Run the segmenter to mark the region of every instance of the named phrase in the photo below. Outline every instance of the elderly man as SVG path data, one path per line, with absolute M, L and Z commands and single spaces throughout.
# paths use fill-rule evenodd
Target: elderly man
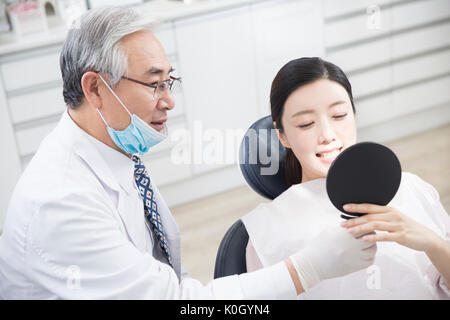
M 3 234 L 0 240 L 0 297 L 8 299 L 125 299 L 193 299 L 267 298 L 280 299 L 293 298 L 322 280 L 352 272 L 368 266 L 373 262 L 374 246 L 368 258 L 366 247 L 372 246 L 354 238 L 338 227 L 321 235 L 321 239 L 304 250 L 272 266 L 255 272 L 213 280 L 205 286 L 185 273 L 181 268 L 179 230 L 164 200 L 139 157 L 164 138 L 168 110 L 175 107 L 170 90 L 177 80 L 161 45 L 142 18 L 133 10 L 109 7 L 90 11 L 81 17 L 80 28 L 71 29 L 62 49 L 60 62 L 64 87 L 63 93 L 67 108 L 57 126 L 45 139 L 16 186 L 8 211 Z M 336 245 L 341 248 L 335 252 L 324 250 Z M 342 259 L 353 263 L 339 264 Z

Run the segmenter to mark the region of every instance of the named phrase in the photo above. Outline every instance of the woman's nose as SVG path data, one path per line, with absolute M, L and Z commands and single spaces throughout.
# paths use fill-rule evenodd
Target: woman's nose
M 336 139 L 336 135 L 332 127 L 328 124 L 324 124 L 320 129 L 319 138 L 319 144 L 327 144 L 335 140 Z

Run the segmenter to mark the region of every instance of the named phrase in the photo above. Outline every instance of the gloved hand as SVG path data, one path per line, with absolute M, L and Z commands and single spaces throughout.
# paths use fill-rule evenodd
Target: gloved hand
M 293 265 L 296 270 L 303 287 L 305 292 L 322 280 L 343 276 L 348 274 L 369 267 L 373 262 L 377 247 L 375 243 L 366 242 L 350 234 L 341 227 L 337 226 L 327 228 L 314 238 L 309 245 L 298 252 L 289 257 Z

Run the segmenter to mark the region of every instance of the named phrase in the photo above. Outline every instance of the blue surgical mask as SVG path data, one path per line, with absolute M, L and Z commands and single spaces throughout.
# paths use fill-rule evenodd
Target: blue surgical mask
M 98 109 L 97 111 L 107 127 L 107 131 L 113 142 L 123 151 L 128 154 L 137 154 L 142 155 L 148 152 L 150 148 L 167 138 L 167 128 L 165 125 L 162 133 L 154 129 L 135 114 L 131 114 L 126 107 L 104 79 L 99 73 L 99 76 L 114 96 L 131 117 L 130 125 L 122 131 L 116 130 L 110 127 Z

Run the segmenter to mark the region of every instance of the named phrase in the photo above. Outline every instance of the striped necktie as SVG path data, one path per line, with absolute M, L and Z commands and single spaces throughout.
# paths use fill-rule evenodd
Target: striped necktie
M 154 198 L 154 194 L 151 185 L 151 181 L 146 169 L 140 158 L 134 155 L 133 154 L 132 159 L 135 163 L 134 175 L 137 186 L 144 203 L 144 208 L 145 216 L 151 226 L 152 230 L 155 234 L 161 248 L 165 254 L 167 258 L 169 265 L 173 267 L 172 263 L 172 259 L 169 250 L 160 215 L 157 208 L 157 204 Z

